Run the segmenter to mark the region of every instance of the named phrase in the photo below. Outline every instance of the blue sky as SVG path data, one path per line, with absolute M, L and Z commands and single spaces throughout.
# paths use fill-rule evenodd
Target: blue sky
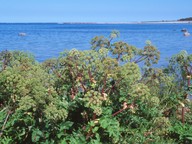
M 180 18 L 187 17 L 192 17 L 192 0 L 0 0 L 0 22 L 120 22 L 141 21 L 164 20 L 176 20 Z

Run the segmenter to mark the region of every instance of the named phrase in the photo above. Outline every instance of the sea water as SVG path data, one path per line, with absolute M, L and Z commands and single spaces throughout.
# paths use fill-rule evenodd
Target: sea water
M 75 48 L 79 50 L 87 50 L 91 48 L 90 42 L 93 37 L 102 35 L 108 37 L 111 31 L 116 30 L 120 31 L 120 37 L 116 40 L 120 41 L 124 41 L 139 48 L 143 48 L 145 45 L 145 41 L 149 40 L 158 48 L 161 54 L 161 58 L 159 62 L 159 66 L 168 64 L 167 59 L 176 54 L 182 50 L 186 50 L 190 55 L 192 52 L 192 36 L 185 37 L 181 31 L 184 28 L 188 30 L 192 35 L 192 24 L 128 24 L 68 24 L 46 23 L 0 23 L 0 51 L 5 50 L 19 50 L 31 52 L 35 57 L 37 61 L 41 62 L 47 59 L 57 57 L 59 56 L 59 53 L 67 49 L 68 50 Z M 19 33 L 24 33 L 24 36 L 19 36 Z

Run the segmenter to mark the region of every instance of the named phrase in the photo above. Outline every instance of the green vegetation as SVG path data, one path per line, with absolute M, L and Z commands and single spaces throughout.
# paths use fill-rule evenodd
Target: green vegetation
M 152 65 L 157 63 L 160 57 L 159 51 L 148 41 L 143 49 L 139 49 L 124 42 L 120 41 L 113 42 L 114 39 L 120 35 L 115 31 L 107 38 L 99 35 L 91 40 L 92 50 L 83 51 L 73 50 L 63 52 L 57 59 L 49 59 L 42 63 L 35 62 L 33 55 L 18 51 L 0 51 L 0 58 L 0 143 L 4 144 L 19 143 L 45 143 L 49 144 L 53 143 L 72 144 L 88 143 L 92 144 L 109 143 L 120 143 L 124 144 L 131 143 L 159 144 L 170 143 L 192 143 L 192 116 L 191 112 L 192 104 L 187 98 L 191 91 L 190 85 L 192 70 L 192 56 L 183 51 L 170 59 L 169 64 L 166 68 L 154 68 Z
M 187 17 L 189 18 L 184 18 L 177 20 L 180 21 L 192 21 L 192 17 Z

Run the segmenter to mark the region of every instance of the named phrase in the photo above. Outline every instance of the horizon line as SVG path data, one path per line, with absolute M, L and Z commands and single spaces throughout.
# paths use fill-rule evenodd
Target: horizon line
M 42 24 L 48 23 L 53 24 L 138 24 L 153 23 L 191 23 L 192 21 L 187 21 L 171 20 L 163 20 L 157 21 L 159 20 L 152 20 L 154 21 L 150 20 L 152 21 L 138 21 L 122 22 L 77 22 L 79 21 L 75 22 L 0 22 L 0 24 L 29 24 L 31 23 Z

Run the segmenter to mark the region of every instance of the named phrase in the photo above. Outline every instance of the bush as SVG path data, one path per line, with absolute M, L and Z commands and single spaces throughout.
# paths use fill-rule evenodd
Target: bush
M 49 59 L 42 63 L 35 62 L 33 55 L 18 51 L 1 51 L 0 56 L 0 111 L 1 143 L 90 143 L 94 144 L 98 143 L 179 143 L 183 142 L 187 143 L 191 143 L 191 135 L 188 133 L 191 129 L 191 102 L 185 98 L 190 94 L 191 64 L 191 56 L 183 52 L 175 56 L 170 59 L 170 65 L 166 68 L 153 68 L 153 64 L 157 63 L 160 57 L 159 51 L 148 41 L 143 49 L 139 49 L 124 42 L 120 41 L 112 43 L 113 39 L 118 37 L 119 33 L 115 31 L 108 38 L 102 37 L 96 37 L 91 41 L 92 49 L 85 51 L 79 51 L 75 49 L 63 52 L 57 59 Z

